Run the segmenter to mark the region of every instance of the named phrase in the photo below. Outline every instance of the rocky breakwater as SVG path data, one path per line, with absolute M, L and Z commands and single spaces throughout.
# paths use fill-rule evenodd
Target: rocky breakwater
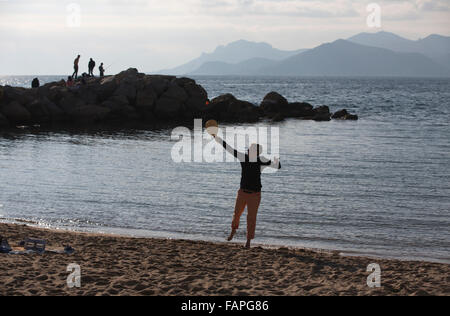
M 191 120 L 195 118 L 212 119 L 225 122 L 254 122 L 264 119 L 279 121 L 289 117 L 322 121 L 329 121 L 333 116 L 327 106 L 315 107 L 307 103 L 290 103 L 276 92 L 269 93 L 259 106 L 240 100 L 228 93 L 209 101 L 207 92 L 192 79 L 169 76 L 147 75 L 140 73 L 135 69 L 129 69 L 116 75 L 103 78 L 87 78 L 84 83 L 78 82 L 74 87 L 67 87 L 64 81 L 50 83 L 35 89 L 5 86 L 0 86 L 0 129 L 22 126 L 91 126 L 101 124 L 116 125 L 127 124 L 133 126 L 154 126 L 158 124 L 174 124 Z M 333 115 L 337 119 L 358 119 L 343 110 Z
M 261 109 L 266 117 L 273 119 L 275 121 L 281 121 L 287 118 L 296 118 L 305 120 L 324 121 L 331 121 L 331 119 L 354 120 L 358 120 L 358 116 L 349 114 L 345 109 L 332 114 L 329 107 L 325 105 L 316 107 L 306 102 L 297 102 L 289 103 L 286 98 L 276 92 L 271 92 L 265 96 L 260 106 Z
M 195 112 L 205 106 L 207 99 L 207 93 L 202 87 L 196 84 L 194 80 L 169 76 L 150 76 L 140 73 L 135 69 L 130 69 L 113 76 L 102 78 L 87 78 L 84 85 L 79 81 L 74 87 L 66 87 L 65 81 L 50 83 L 36 89 L 29 89 L 14 87 L 0 87 L 0 127 L 23 125 L 59 125 L 63 124 L 90 125 L 101 123 L 116 124 L 135 122 L 154 123 L 158 121 L 167 121 L 194 118 Z

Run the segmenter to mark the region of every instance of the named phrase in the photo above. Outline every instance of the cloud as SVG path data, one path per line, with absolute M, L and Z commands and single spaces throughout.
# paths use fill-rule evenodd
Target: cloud
M 337 16 L 353 16 L 358 13 L 353 7 L 352 1 L 344 0 L 331 1 L 321 0 L 305 0 L 301 1 L 295 0 L 221 0 L 217 1 L 203 0 L 188 0 L 190 8 L 196 13 L 202 15 L 229 16 L 286 16 L 299 17 L 322 18 Z
M 382 12 L 382 18 L 386 20 L 395 21 L 418 20 L 426 18 L 430 18 L 429 14 L 437 13 L 449 15 L 448 12 L 450 12 L 450 3 L 446 0 L 395 0 L 385 1 L 387 0 L 379 1 L 374 0 L 374 2 L 379 4 L 381 8 Z
M 132 6 L 145 7 L 149 5 L 149 1 L 147 0 L 107 0 L 106 3 L 106 4 L 110 5 L 125 6 Z
M 447 0 L 416 0 L 416 5 L 420 11 L 450 11 L 450 2 Z
M 111 14 L 146 16 L 178 16 L 203 17 L 207 16 L 224 17 L 242 17 L 246 16 L 259 17 L 296 17 L 325 19 L 330 18 L 342 18 L 366 15 L 365 8 L 369 2 L 377 2 L 389 16 L 412 15 L 419 15 L 424 12 L 450 11 L 450 2 L 446 0 L 373 0 L 362 1 L 358 0 L 215 0 L 99 0 L 95 1 L 89 0 L 74 0 L 70 1 L 50 0 L 13 0 L 15 1 L 0 2 L 4 12 L 22 14 L 26 12 L 41 12 L 45 11 L 57 15 L 65 14 L 64 7 L 72 2 L 80 5 L 86 15 L 92 14 L 107 16 Z

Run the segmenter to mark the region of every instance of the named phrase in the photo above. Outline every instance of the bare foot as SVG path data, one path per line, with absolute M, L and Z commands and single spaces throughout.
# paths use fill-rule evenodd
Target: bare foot
M 231 234 L 230 235 L 227 239 L 227 241 L 232 241 L 236 232 L 236 230 L 232 230 Z

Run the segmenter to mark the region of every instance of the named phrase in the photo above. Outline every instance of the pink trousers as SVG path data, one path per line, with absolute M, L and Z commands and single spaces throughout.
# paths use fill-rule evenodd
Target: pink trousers
M 255 234 L 257 215 L 261 200 L 261 192 L 255 193 L 246 193 L 242 189 L 238 191 L 232 225 L 232 229 L 237 230 L 239 227 L 241 217 L 244 211 L 247 205 L 247 239 L 251 240 L 255 238 Z

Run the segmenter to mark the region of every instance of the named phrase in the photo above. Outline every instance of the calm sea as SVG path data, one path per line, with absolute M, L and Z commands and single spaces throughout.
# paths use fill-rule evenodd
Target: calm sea
M 282 171 L 263 176 L 263 200 L 258 219 L 256 243 L 341 250 L 345 252 L 388 257 L 450 262 L 450 79 L 279 78 L 200 77 L 196 80 L 205 87 L 211 97 L 230 92 L 242 99 L 258 104 L 267 92 L 278 91 L 292 101 L 306 101 L 316 105 L 329 105 L 333 111 L 344 108 L 361 116 L 358 122 L 317 122 L 290 120 L 274 125 L 280 128 Z M 228 233 L 240 177 L 239 164 L 173 163 L 170 154 L 173 144 L 170 129 L 154 131 L 64 132 L 41 132 L 34 130 L 0 134 L 0 217 L 7 222 L 29 222 L 47 227 L 148 236 L 222 241 Z M 29 86 L 32 77 L 0 77 L 0 85 L 7 84 Z M 245 216 L 238 239 L 245 240 Z M 43 82 L 56 80 L 62 77 L 40 77 Z

